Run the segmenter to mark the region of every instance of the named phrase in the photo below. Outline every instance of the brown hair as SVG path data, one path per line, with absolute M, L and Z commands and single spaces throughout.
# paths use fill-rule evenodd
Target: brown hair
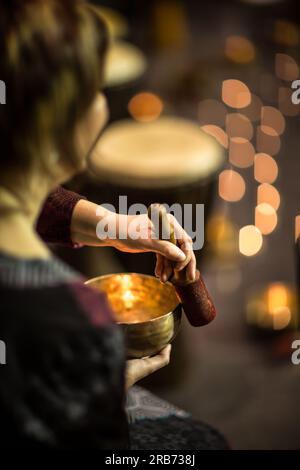
M 76 168 L 78 161 L 73 144 L 75 126 L 87 110 L 100 87 L 107 44 L 106 30 L 101 20 L 84 1 L 76 0 L 11 0 L 0 3 L 0 79 L 6 83 L 6 105 L 0 105 L 0 168 L 4 171 L 20 169 L 24 172 L 37 164 L 47 165 L 47 157 L 51 148 L 59 152 L 63 159 Z

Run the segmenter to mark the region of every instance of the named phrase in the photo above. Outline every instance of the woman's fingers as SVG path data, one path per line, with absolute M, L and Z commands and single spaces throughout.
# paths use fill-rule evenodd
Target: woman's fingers
M 186 258 L 186 257 L 183 251 L 177 246 L 165 240 L 151 239 L 151 251 L 153 251 L 159 254 L 160 254 L 170 260 L 176 262 L 183 262 Z
M 143 378 L 144 378 L 163 367 L 169 364 L 170 359 L 171 345 L 168 345 L 158 354 L 152 357 L 140 359 L 128 360 L 126 370 L 126 383 L 127 389 Z
M 160 254 L 156 254 L 156 262 L 155 273 L 156 277 L 160 278 L 161 282 L 166 282 L 170 279 L 174 272 L 173 266 L 172 262 L 171 262 L 161 255 Z
M 182 251 L 186 256 L 185 260 L 175 263 L 175 270 L 180 271 L 186 267 L 187 275 L 189 280 L 194 280 L 196 275 L 196 260 L 195 255 L 193 249 L 193 242 L 191 238 L 188 234 L 178 222 L 174 216 L 169 215 L 169 219 L 173 226 L 176 239 L 177 239 L 177 243 Z
M 174 272 L 173 265 L 168 259 L 164 258 L 163 259 L 163 270 L 162 274 L 161 279 L 162 282 L 166 282 L 170 279 Z
M 196 279 L 196 270 L 197 268 L 196 263 L 196 259 L 194 253 L 192 253 L 192 256 L 190 261 L 188 265 L 187 266 L 186 271 L 188 280 L 192 281 Z
M 171 345 L 168 345 L 158 354 L 152 357 L 141 359 L 142 362 L 143 360 L 143 364 L 145 376 L 149 375 L 165 366 L 169 364 L 170 360 Z
M 175 268 L 175 269 L 179 271 L 188 266 L 188 265 L 195 256 L 193 250 L 191 241 L 187 239 L 185 239 L 179 241 L 179 246 L 186 256 L 185 260 L 181 262 L 176 263 Z
M 193 244 L 192 240 L 185 230 L 181 226 L 173 215 L 168 214 L 169 223 L 174 227 L 174 234 L 178 245 L 176 245 L 167 240 L 160 240 L 154 237 L 154 229 L 153 224 L 148 217 L 146 213 L 141 215 L 130 218 L 130 229 L 127 233 L 134 238 L 127 240 L 125 249 L 119 246 L 121 250 L 135 252 L 151 251 L 156 253 L 157 257 L 155 272 L 156 276 L 159 277 L 162 282 L 166 282 L 172 275 L 174 269 L 179 271 L 186 267 L 188 279 L 193 280 L 196 274 L 196 262 L 193 250 Z
M 153 248 L 158 253 L 158 256 L 162 255 L 163 259 L 159 258 L 157 273 L 162 282 L 166 282 L 171 276 L 174 269 L 180 271 L 186 267 L 187 278 L 192 281 L 196 276 L 196 259 L 193 250 L 193 242 L 191 238 L 181 226 L 173 215 L 167 214 L 170 222 L 174 228 L 174 232 L 177 244 L 177 246 L 165 240 L 159 240 L 153 239 L 151 243 Z
M 195 280 L 196 276 L 196 260 L 195 255 L 192 249 L 188 247 L 187 249 L 185 244 L 182 248 L 186 255 L 186 259 L 184 262 L 176 264 L 174 269 L 178 271 L 180 271 L 185 268 L 186 270 L 188 280 L 192 281 Z

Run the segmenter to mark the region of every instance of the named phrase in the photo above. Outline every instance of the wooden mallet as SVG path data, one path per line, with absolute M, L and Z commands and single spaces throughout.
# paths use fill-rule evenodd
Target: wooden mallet
M 199 271 L 196 271 L 196 279 L 192 281 L 188 280 L 186 270 L 185 268 L 179 272 L 174 269 L 174 273 L 170 280 L 173 285 L 180 300 L 184 311 L 191 325 L 197 327 L 203 326 L 211 322 L 216 317 L 216 310 Z M 173 226 L 169 220 L 166 209 L 162 204 L 154 203 L 148 209 L 148 218 L 152 221 L 156 234 L 159 239 L 167 240 L 174 244 L 177 244 Z

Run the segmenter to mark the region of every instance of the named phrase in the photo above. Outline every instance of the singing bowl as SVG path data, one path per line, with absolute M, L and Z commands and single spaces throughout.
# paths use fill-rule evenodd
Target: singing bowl
M 154 355 L 161 351 L 165 346 L 173 341 L 179 330 L 181 321 L 181 305 L 174 288 L 172 284 L 168 283 L 163 284 L 157 278 L 148 275 L 132 273 L 123 273 L 100 276 L 87 281 L 86 284 L 106 294 L 109 302 L 115 314 L 116 322 L 121 326 L 124 333 L 127 347 L 127 357 L 132 358 L 140 358 Z

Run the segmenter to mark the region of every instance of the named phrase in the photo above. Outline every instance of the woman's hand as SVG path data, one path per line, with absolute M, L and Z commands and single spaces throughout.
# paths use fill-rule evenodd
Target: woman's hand
M 131 359 L 126 362 L 126 390 L 135 384 L 135 383 L 156 371 L 169 364 L 170 358 L 171 345 L 168 345 L 158 354 L 152 357 L 145 358 L 141 359 Z
M 192 240 L 185 230 L 181 226 L 173 215 L 168 214 L 169 221 L 174 226 L 174 232 L 177 242 L 177 246 L 166 240 L 159 240 L 154 237 L 154 227 L 147 214 L 129 216 L 116 214 L 117 220 L 117 236 L 116 240 L 111 240 L 111 244 L 116 248 L 122 251 L 135 253 L 148 252 L 155 252 L 157 258 L 155 270 L 156 276 L 160 278 L 162 282 L 166 282 L 172 276 L 174 268 L 179 271 L 186 267 L 187 269 L 187 275 L 190 280 L 194 280 L 196 273 L 196 259 L 193 251 Z
M 109 211 L 103 207 L 85 200 L 80 200 L 75 207 L 72 218 L 71 227 L 72 240 L 77 243 L 93 246 L 112 246 L 122 251 L 134 253 L 151 252 L 155 252 L 157 258 L 155 272 L 156 276 L 160 278 L 162 282 L 166 282 L 173 273 L 173 269 L 180 270 L 186 267 L 187 271 L 187 275 L 190 280 L 194 280 L 196 275 L 196 261 L 192 246 L 192 241 L 190 237 L 180 225 L 174 216 L 168 214 L 170 222 L 174 227 L 174 233 L 177 240 L 178 247 L 166 240 L 159 240 L 154 237 L 154 227 L 147 214 L 135 215 L 128 215 L 119 214 Z

